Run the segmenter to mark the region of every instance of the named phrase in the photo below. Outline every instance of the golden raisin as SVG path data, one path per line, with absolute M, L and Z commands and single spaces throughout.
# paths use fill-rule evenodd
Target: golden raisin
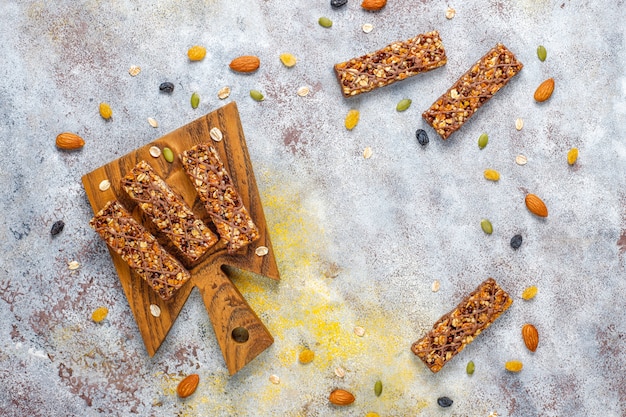
M 112 116 L 112 110 L 109 104 L 102 102 L 99 106 L 99 112 L 102 118 L 106 120 L 110 119 Z
M 196 45 L 191 47 L 188 51 L 188 56 L 191 61 L 198 61 L 203 60 L 206 54 L 206 48 L 202 46 Z
M 280 54 L 279 58 L 283 65 L 287 67 L 293 67 L 296 63 L 296 57 L 293 55 L 289 53 L 282 53 L 284 54 Z
M 380 417 L 378 413 L 374 412 L 369 412 L 364 416 L 367 417 Z
M 578 158 L 578 149 L 574 147 L 570 149 L 567 155 L 567 160 L 569 165 L 574 165 L 576 162 Z
M 360 114 L 358 110 L 354 109 L 350 109 L 345 119 L 345 126 L 348 130 L 352 130 L 358 123 Z
M 537 287 L 535 286 L 531 286 L 527 288 L 522 292 L 522 299 L 527 300 L 529 300 L 535 297 L 538 291 Z
M 95 309 L 92 314 L 92 320 L 97 323 L 103 321 L 106 317 L 108 313 L 108 309 L 105 307 L 100 307 L 96 309 Z
M 492 181 L 498 181 L 500 177 L 500 175 L 498 171 L 491 169 L 487 169 L 484 171 L 484 175 L 485 179 Z
M 309 349 L 304 349 L 299 355 L 299 362 L 303 364 L 307 364 L 313 361 L 315 355 L 314 352 Z
M 521 371 L 523 367 L 523 363 L 520 361 L 516 360 L 512 360 L 505 363 L 505 368 L 507 371 L 514 372 L 519 372 Z

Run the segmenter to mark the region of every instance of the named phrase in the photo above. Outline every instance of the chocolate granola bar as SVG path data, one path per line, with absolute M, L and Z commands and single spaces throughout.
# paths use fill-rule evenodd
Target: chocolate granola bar
M 228 252 L 232 253 L 256 240 L 260 237 L 258 229 L 251 218 L 240 197 L 215 148 L 208 145 L 200 144 L 184 152 L 179 156 L 182 162 L 183 167 L 197 191 L 200 198 L 204 204 L 221 238 L 226 241 Z
M 498 44 L 488 52 L 454 83 L 454 85 L 433 103 L 430 108 L 423 113 L 423 117 L 444 140 L 459 128 L 486 102 L 498 91 L 509 82 L 511 78 L 521 71 L 523 64 L 517 60 L 513 53 L 502 44 Z
M 379 50 L 348 61 L 336 64 L 334 68 L 344 96 L 350 97 L 403 80 L 407 78 L 445 65 L 447 61 L 446 53 L 438 32 L 434 31 L 419 35 L 407 40 L 395 42 Z
M 166 182 L 162 179 L 146 161 L 140 161 L 121 181 L 122 186 L 130 198 L 135 201 L 138 205 L 148 216 L 159 231 L 165 234 L 182 256 L 187 264 L 192 264 L 202 257 L 213 244 L 217 243 L 217 238 L 205 224 L 192 211 L 182 198 L 173 192 Z
M 439 319 L 425 336 L 414 343 L 410 349 L 420 358 L 433 373 L 437 372 L 458 353 L 462 351 L 477 336 L 494 322 L 512 304 L 513 300 L 493 279 L 489 278 L 481 284 L 454 309 Z
M 123 259 L 137 275 L 144 279 L 157 294 L 164 300 L 169 300 L 175 293 L 190 277 L 190 273 L 156 241 L 156 238 L 131 216 L 127 210 L 116 200 L 111 200 L 90 221 L 91 227 L 98 233 L 111 249 Z

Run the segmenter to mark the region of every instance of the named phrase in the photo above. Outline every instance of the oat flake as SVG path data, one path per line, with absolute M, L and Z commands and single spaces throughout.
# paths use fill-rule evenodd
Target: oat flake
M 432 286 L 431 285 L 432 292 L 438 292 L 440 288 L 440 282 L 438 280 L 434 280 L 436 281 L 433 281 Z
M 345 371 L 342 367 L 339 367 L 335 368 L 335 373 L 337 377 L 342 378 L 345 376 Z
M 150 155 L 155 158 L 157 158 L 161 155 L 161 151 L 159 147 L 155 146 L 152 146 L 149 150 Z
M 214 141 L 218 142 L 222 140 L 223 139 L 223 135 L 220 129 L 216 127 L 213 127 L 210 131 L 210 136 Z
M 158 127 L 158 123 L 154 118 L 150 117 L 147 120 L 151 127 L 156 128 Z
M 68 269 L 71 270 L 76 270 L 81 267 L 80 266 L 79 262 L 75 261 L 72 261 L 68 262 Z
M 268 254 L 269 253 L 269 249 L 265 246 L 260 246 L 256 248 L 255 253 L 258 256 L 264 256 Z
M 372 156 L 373 152 L 371 148 L 372 147 L 366 147 L 363 152 L 363 156 L 365 159 L 369 159 Z
M 272 383 L 277 385 L 280 384 L 280 377 L 274 374 L 269 376 L 269 381 Z
M 161 310 L 159 306 L 155 304 L 150 304 L 150 313 L 155 317 L 159 317 L 161 314 Z
M 99 189 L 102 191 L 105 191 L 109 189 L 111 185 L 110 181 L 107 179 L 103 180 L 102 180 L 99 185 Z
M 449 20 L 453 18 L 454 18 L 456 12 L 454 8 L 448 7 L 446 11 L 445 17 Z
M 459 97 L 459 94 L 457 90 L 456 89 L 452 89 L 450 92 L 450 95 L 452 99 L 455 99 Z
M 133 65 L 129 68 L 129 74 L 134 77 L 140 73 L 141 69 L 139 66 Z
M 219 90 L 217 95 L 219 99 L 225 99 L 228 97 L 229 97 L 231 91 L 229 87 L 227 85 Z
M 526 164 L 527 162 L 527 157 L 523 155 L 519 154 L 521 155 L 516 156 L 515 160 L 516 164 L 520 165 L 521 166 Z
M 307 96 L 308 95 L 310 91 L 309 87 L 305 86 L 301 87 L 297 90 L 297 95 L 301 97 Z
M 523 119 L 519 118 L 517 120 L 516 118 L 515 126 L 518 131 L 520 131 L 523 127 L 524 123 Z
M 363 327 L 357 326 L 354 329 L 354 334 L 360 337 L 362 337 L 364 336 L 366 331 L 365 330 Z
M 372 24 L 368 23 L 367 23 L 362 26 L 362 29 L 364 33 L 369 33 L 373 30 L 374 26 Z

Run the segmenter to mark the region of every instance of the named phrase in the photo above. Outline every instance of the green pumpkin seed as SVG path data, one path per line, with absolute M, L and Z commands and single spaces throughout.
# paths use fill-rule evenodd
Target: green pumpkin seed
M 537 49 L 537 55 L 540 61 L 544 62 L 547 56 L 547 52 L 546 48 L 542 45 L 539 45 Z
M 172 163 L 174 160 L 174 156 L 173 152 L 170 148 L 166 147 L 162 149 L 162 154 L 164 158 L 167 162 Z
M 403 99 L 399 101 L 396 107 L 397 112 L 401 112 L 407 110 L 410 106 L 412 102 L 412 100 L 410 99 Z
M 259 102 L 264 100 L 264 96 L 260 91 L 256 90 L 250 90 L 250 97 L 256 101 L 260 101 Z
M 475 365 L 473 361 L 469 361 L 466 367 L 466 371 L 468 375 L 472 375 L 473 374 L 475 369 Z
M 328 28 L 332 27 L 333 21 L 326 17 L 320 17 L 318 21 L 319 24 L 323 27 Z
M 198 93 L 196 92 L 194 92 L 191 97 L 191 100 L 190 100 L 192 108 L 195 109 L 197 108 L 200 102 L 200 97 Z
M 493 227 L 491 223 L 488 219 L 482 219 L 481 222 L 481 227 L 483 231 L 487 234 L 491 235 L 493 231 Z
M 482 133 L 479 138 L 478 141 L 478 145 L 480 149 L 482 149 L 487 146 L 488 140 L 488 136 L 486 133 Z
M 374 388 L 375 395 L 378 397 L 379 396 L 382 394 L 382 383 L 379 379 L 378 381 L 376 381 Z

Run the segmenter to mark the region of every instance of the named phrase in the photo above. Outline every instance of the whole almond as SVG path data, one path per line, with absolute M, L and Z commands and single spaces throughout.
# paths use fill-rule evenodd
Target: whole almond
M 345 390 L 341 389 L 336 389 L 330 393 L 329 400 L 332 404 L 343 406 L 351 404 L 355 401 L 355 396 L 351 393 Z
M 526 346 L 530 351 L 535 352 L 537 348 L 539 341 L 539 337 L 537 329 L 531 324 L 525 324 L 522 328 L 522 334 L 523 340 Z
M 199 374 L 190 374 L 179 383 L 177 387 L 177 393 L 180 398 L 186 398 L 194 393 L 199 383 Z
M 548 210 L 544 202 L 536 195 L 528 193 L 525 198 L 525 203 L 529 211 L 534 214 L 540 217 L 548 217 Z
M 534 99 L 538 102 L 543 102 L 549 99 L 554 91 L 555 83 L 553 78 L 549 78 L 541 83 L 534 93 Z
M 260 59 L 255 56 L 248 55 L 242 56 L 236 58 L 232 60 L 229 66 L 233 70 L 238 72 L 242 72 L 246 73 L 255 71 L 259 68 L 260 64 Z
M 361 3 L 362 8 L 371 11 L 376 11 L 381 9 L 386 5 L 387 1 L 388 0 L 363 0 L 362 5 Z
M 84 146 L 85 142 L 81 137 L 73 133 L 65 132 L 60 134 L 56 138 L 56 146 L 61 149 L 68 150 L 73 150 L 82 148 Z

